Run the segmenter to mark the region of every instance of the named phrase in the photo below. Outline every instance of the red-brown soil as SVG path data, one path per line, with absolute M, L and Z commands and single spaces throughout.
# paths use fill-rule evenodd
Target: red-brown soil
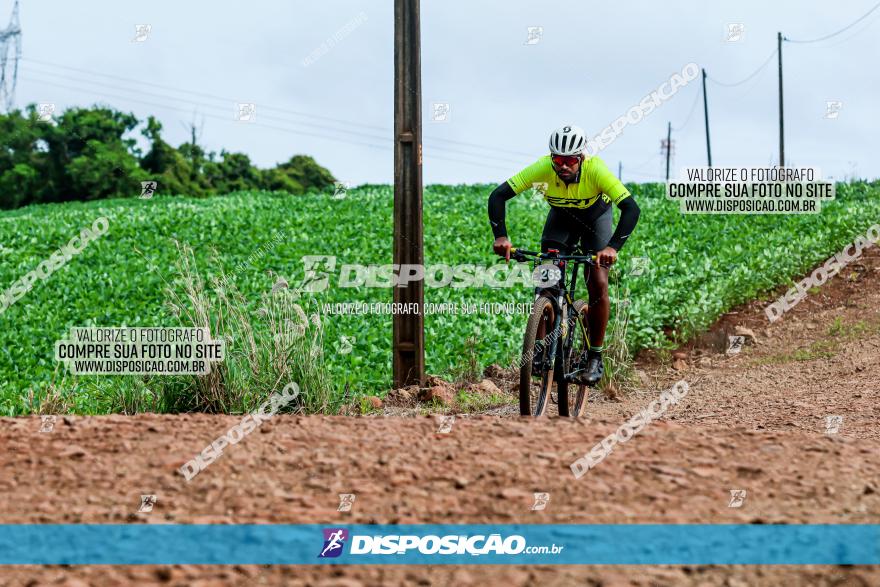
M 595 397 L 586 416 L 577 421 L 548 418 L 533 420 L 492 415 L 458 416 L 449 434 L 438 433 L 438 417 L 276 417 L 235 446 L 188 484 L 176 469 L 241 418 L 210 415 L 59 417 L 52 432 L 40 432 L 40 418 L 4 418 L 0 430 L 0 515 L 3 523 L 516 523 L 880 523 L 880 254 L 870 249 L 863 260 L 809 296 L 777 323 L 769 324 L 758 301 L 726 315 L 707 336 L 681 350 L 684 354 L 668 362 L 658 355 L 639 361 L 640 387 L 616 400 Z M 404 585 L 652 585 L 880 585 L 880 567 L 789 567 L 731 566 L 351 567 L 231 566 L 21 567 L 0 568 L 0 585 L 314 585 L 319 586 Z M 582 478 L 575 481 L 568 465 L 679 379 L 687 380 L 691 391 L 659 421 L 649 425 Z M 737 355 L 727 356 L 712 346 L 737 326 L 751 328 L 757 339 Z M 351 513 L 336 512 L 339 492 L 358 495 Z M 158 495 L 152 513 L 137 513 L 141 493 Z M 551 493 L 545 511 L 531 511 L 533 492 Z M 742 507 L 728 508 L 731 489 L 747 490 Z M 827 431 L 827 416 L 843 415 L 837 433 Z

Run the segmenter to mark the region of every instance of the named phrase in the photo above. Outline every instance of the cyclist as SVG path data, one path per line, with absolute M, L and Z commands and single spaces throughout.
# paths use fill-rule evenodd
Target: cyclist
M 597 254 L 597 266 L 584 266 L 589 296 L 588 326 L 590 339 L 583 382 L 595 386 L 603 376 L 602 350 L 610 309 L 608 290 L 608 267 L 616 261 L 617 255 L 637 224 L 640 214 L 640 209 L 627 189 L 598 156 L 586 156 L 587 137 L 581 127 L 566 125 L 554 131 L 549 138 L 550 154 L 542 157 L 497 187 L 489 196 L 488 213 L 495 240 L 493 246 L 494 252 L 509 261 L 512 245 L 508 237 L 505 222 L 505 202 L 532 186 L 542 192 L 550 207 L 541 238 L 541 252 L 556 249 L 564 254 L 570 253 L 579 241 L 585 254 Z M 622 211 L 612 235 L 613 203 Z

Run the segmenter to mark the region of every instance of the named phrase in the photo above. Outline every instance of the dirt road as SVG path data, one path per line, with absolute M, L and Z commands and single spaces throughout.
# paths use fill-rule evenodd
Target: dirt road
M 676 358 L 648 357 L 639 364 L 641 387 L 617 401 L 596 399 L 584 419 L 572 421 L 549 418 L 536 421 L 494 416 L 458 417 L 449 433 L 438 433 L 438 417 L 274 417 L 187 484 L 176 469 L 241 418 L 224 415 L 59 417 L 51 431 L 42 433 L 40 418 L 3 419 L 0 431 L 0 518 L 5 523 L 518 523 L 880 523 L 880 256 L 873 252 L 771 325 L 757 302 L 724 317 L 713 331 Z M 263 567 L 133 566 L 129 567 L 8 567 L 0 570 L 0 585 L 338 585 L 484 585 L 489 580 L 507 585 L 880 585 L 880 567 L 624 567 Z M 686 397 L 577 481 L 568 465 L 681 378 L 691 385 Z M 734 357 L 717 351 L 736 326 L 750 329 L 756 338 Z M 357 494 L 351 513 L 337 513 L 340 492 Z M 157 501 L 151 513 L 138 513 L 142 494 L 156 494 Z M 535 491 L 551 494 L 544 511 L 531 511 Z M 731 507 L 731 490 L 745 490 L 737 507 Z

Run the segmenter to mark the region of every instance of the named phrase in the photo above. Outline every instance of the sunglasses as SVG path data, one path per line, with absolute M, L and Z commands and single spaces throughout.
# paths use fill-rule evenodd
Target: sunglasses
M 566 166 L 570 167 L 574 167 L 578 165 L 580 161 L 580 158 L 576 156 L 570 156 L 554 155 L 550 158 L 553 164 L 559 167 Z

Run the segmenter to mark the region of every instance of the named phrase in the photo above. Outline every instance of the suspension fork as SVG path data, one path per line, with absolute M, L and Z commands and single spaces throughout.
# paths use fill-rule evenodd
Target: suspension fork
M 556 363 L 555 359 L 563 347 L 559 345 L 563 327 L 563 319 L 558 297 L 554 296 L 546 296 L 550 300 L 554 311 L 554 320 L 552 330 L 545 334 L 545 339 L 547 336 L 552 337 L 548 353 L 545 356 L 549 357 L 551 361 L 551 370 Z

